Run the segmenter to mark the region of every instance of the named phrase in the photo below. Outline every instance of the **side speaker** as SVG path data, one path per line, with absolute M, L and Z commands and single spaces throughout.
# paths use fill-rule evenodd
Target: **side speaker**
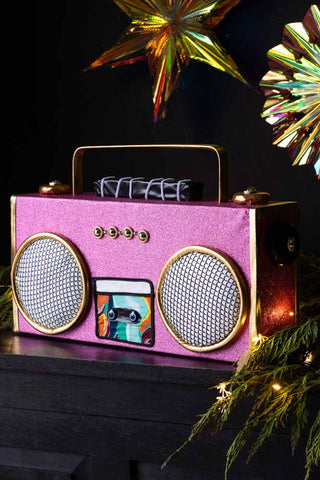
M 86 310 L 89 298 L 89 286 L 87 268 L 81 255 L 74 245 L 64 237 L 51 233 L 41 233 L 30 237 L 21 245 L 16 255 L 12 268 L 12 282 L 14 298 L 25 319 L 37 330 L 46 334 L 56 334 L 66 331 L 82 318 Z
M 190 246 L 175 253 L 166 264 L 160 276 L 157 289 L 157 301 L 159 312 L 166 327 L 175 340 L 187 349 L 196 352 L 206 352 L 222 347 L 232 340 L 239 332 L 245 321 L 247 314 L 247 290 L 244 278 L 233 261 L 226 256 L 212 249 L 200 246 Z

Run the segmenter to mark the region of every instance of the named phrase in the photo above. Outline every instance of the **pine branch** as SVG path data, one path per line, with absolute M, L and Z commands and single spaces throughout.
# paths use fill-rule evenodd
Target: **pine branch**
M 12 328 L 13 319 L 12 308 L 12 290 L 10 284 L 10 267 L 0 267 L 0 330 L 8 330 Z
M 309 417 L 307 408 L 309 395 L 320 390 L 320 259 L 313 255 L 309 256 L 303 255 L 302 259 L 303 267 L 300 310 L 301 325 L 287 328 L 275 334 L 258 346 L 250 350 L 247 363 L 232 374 L 228 383 L 230 390 L 229 395 L 224 398 L 219 397 L 193 427 L 190 435 L 185 443 L 164 462 L 164 466 L 190 442 L 209 428 L 216 434 L 221 429 L 242 398 L 253 397 L 254 401 L 251 411 L 243 427 L 235 437 L 227 453 L 225 479 L 232 465 L 245 445 L 249 443 L 255 433 L 256 437 L 249 449 L 248 461 L 258 452 L 261 447 L 276 430 L 285 426 L 291 419 L 291 448 L 294 453 L 303 430 L 307 428 Z M 319 465 L 320 459 L 320 409 L 316 419 L 310 428 L 306 450 L 306 471 L 305 480 L 309 479 L 312 468 Z
M 313 424 L 310 429 L 309 435 L 306 448 L 306 473 L 305 480 L 309 479 L 312 469 L 313 468 L 318 466 L 320 462 L 320 409 L 318 414 Z

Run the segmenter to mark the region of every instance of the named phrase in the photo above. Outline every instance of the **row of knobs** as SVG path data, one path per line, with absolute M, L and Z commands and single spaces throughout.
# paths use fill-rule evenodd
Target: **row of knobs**
M 147 243 L 150 237 L 148 232 L 144 230 L 135 231 L 130 227 L 125 227 L 121 232 L 116 226 L 111 226 L 106 230 L 99 226 L 96 226 L 93 232 L 95 237 L 99 239 L 103 238 L 105 234 L 106 235 L 113 239 L 117 238 L 121 235 L 129 240 L 135 236 L 143 243 Z

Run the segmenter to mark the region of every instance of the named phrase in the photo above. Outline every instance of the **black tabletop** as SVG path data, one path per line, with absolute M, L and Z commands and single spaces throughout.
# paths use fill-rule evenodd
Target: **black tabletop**
M 218 435 L 205 434 L 194 440 L 162 471 L 160 464 L 188 438 L 193 424 L 215 401 L 218 391 L 213 386 L 229 379 L 235 365 L 214 361 L 186 358 L 62 340 L 58 338 L 20 335 L 6 332 L 0 335 L 0 479 L 58 479 L 102 480 L 106 478 L 114 480 L 145 479 L 162 480 L 203 480 L 224 478 L 225 454 L 235 435 L 244 424 L 250 412 L 251 402 L 244 399 Z M 304 472 L 306 438 L 304 434 L 293 458 L 290 447 L 290 427 L 275 433 L 248 466 L 246 450 L 241 453 L 230 474 L 230 480 L 302 480 Z M 319 403 L 319 396 L 315 396 L 309 417 L 314 419 Z
M 131 350 L 123 348 L 97 345 L 63 340 L 56 338 L 20 335 L 9 332 L 0 333 L 0 368 L 13 369 L 22 368 L 32 371 L 44 371 L 61 373 L 62 369 L 65 374 L 107 377 L 119 377 L 139 380 L 143 379 L 152 381 L 156 372 L 157 382 L 162 380 L 193 384 L 214 385 L 223 381 L 229 377 L 234 368 L 233 364 L 195 358 L 195 359 Z

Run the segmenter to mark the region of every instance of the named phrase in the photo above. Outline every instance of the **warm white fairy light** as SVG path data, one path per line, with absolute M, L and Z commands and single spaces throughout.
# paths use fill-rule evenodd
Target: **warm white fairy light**
M 252 338 L 251 341 L 252 347 L 257 347 L 261 345 L 268 337 L 264 336 L 260 333 L 259 334 Z
M 280 389 L 282 388 L 280 384 L 276 383 L 274 383 L 273 385 L 272 383 L 272 388 L 276 391 L 282 390 Z
M 227 389 L 227 385 L 226 383 L 222 383 L 218 385 L 217 388 L 219 391 L 220 395 L 215 398 L 218 400 L 226 399 L 232 395 L 232 392 L 228 390 Z
M 307 351 L 304 357 L 304 361 L 303 363 L 307 366 L 309 366 L 311 364 L 313 360 L 313 356 L 312 352 L 309 352 Z

